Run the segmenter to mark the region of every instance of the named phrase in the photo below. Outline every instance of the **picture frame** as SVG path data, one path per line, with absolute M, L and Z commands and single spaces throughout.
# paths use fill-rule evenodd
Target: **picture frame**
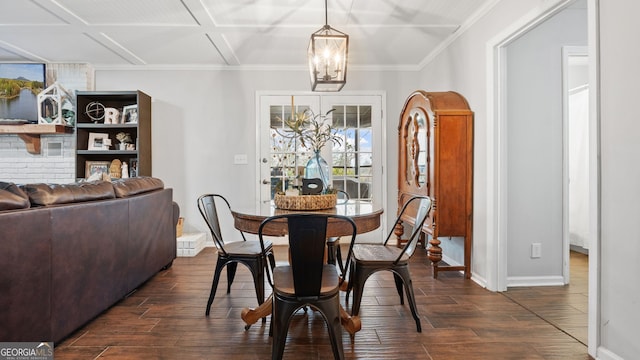
M 97 174 L 109 174 L 110 167 L 112 162 L 106 161 L 85 161 L 85 180 Z
M 138 175 L 138 158 L 130 158 L 129 163 L 129 177 L 137 177 Z
M 137 104 L 133 105 L 124 106 L 123 108 L 122 115 L 122 123 L 137 123 L 138 119 L 138 108 Z
M 108 150 L 111 145 L 111 141 L 109 138 L 109 134 L 103 133 L 89 133 L 89 136 L 87 148 L 89 150 Z

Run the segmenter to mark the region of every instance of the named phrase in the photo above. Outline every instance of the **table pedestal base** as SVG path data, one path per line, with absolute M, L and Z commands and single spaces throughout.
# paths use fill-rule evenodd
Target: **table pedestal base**
M 245 330 L 248 330 L 250 326 L 257 322 L 258 320 L 271 314 L 272 312 L 272 296 L 271 294 L 267 300 L 255 309 L 243 308 L 241 315 L 242 320 L 246 323 Z M 340 306 L 341 323 L 345 330 L 349 333 L 352 340 L 353 340 L 355 333 L 361 330 L 361 322 L 358 316 L 351 316 L 346 312 L 342 306 Z

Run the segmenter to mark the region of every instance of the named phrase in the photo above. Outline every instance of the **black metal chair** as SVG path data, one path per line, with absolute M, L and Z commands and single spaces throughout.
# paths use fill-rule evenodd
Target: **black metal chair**
M 400 298 L 400 303 L 404 305 L 403 286 L 408 298 L 411 311 L 416 323 L 417 331 L 421 333 L 421 325 L 416 306 L 413 288 L 409 270 L 409 259 L 413 254 L 424 223 L 431 207 L 431 201 L 429 197 L 417 196 L 408 200 L 404 205 L 384 242 L 380 244 L 365 244 L 352 242 L 348 252 L 345 272 L 349 271 L 349 280 L 346 298 L 347 302 L 352 289 L 353 292 L 352 316 L 358 315 L 365 283 L 369 276 L 378 271 L 386 270 L 393 272 L 396 288 Z M 408 239 L 403 248 L 395 245 L 387 245 L 395 227 L 408 209 L 415 210 L 415 223 Z
M 344 272 L 344 267 L 342 258 L 342 254 L 340 244 L 340 237 L 329 237 L 327 240 L 327 263 L 336 265 L 340 268 L 341 273 Z M 344 203 L 348 202 L 350 198 L 349 194 L 342 190 L 336 190 L 338 195 L 343 197 L 340 200 Z
M 267 278 L 273 288 L 273 309 L 271 325 L 271 330 L 273 334 L 272 351 L 272 359 L 281 359 L 283 355 L 290 321 L 297 310 L 308 306 L 320 312 L 326 322 L 335 359 L 344 359 L 344 354 L 342 340 L 342 328 L 340 316 L 340 301 L 339 290 L 340 280 L 338 270 L 334 265 L 324 263 L 324 257 L 328 222 L 346 222 L 340 225 L 352 229 L 351 242 L 355 241 L 356 225 L 350 218 L 338 215 L 324 214 L 287 214 L 270 217 L 264 220 L 259 227 L 259 239 L 265 252 L 268 246 L 263 237 L 264 229 L 274 222 L 278 221 L 287 223 L 290 252 L 290 265 L 279 265 L 272 268 L 272 274 L 267 273 Z
M 340 237 L 329 237 L 327 240 L 327 263 L 330 264 L 337 265 L 342 273 L 344 269 L 340 245 Z
M 248 267 L 252 274 L 254 282 L 258 304 L 264 303 L 264 274 L 267 258 L 273 264 L 275 264 L 275 260 L 272 250 L 272 246 L 271 242 L 266 241 L 263 248 L 258 240 L 247 240 L 244 234 L 241 231 L 242 240 L 233 242 L 225 242 L 223 238 L 218 218 L 218 211 L 216 207 L 216 198 L 224 202 L 230 211 L 230 204 L 223 196 L 216 194 L 206 194 L 199 197 L 197 201 L 198 208 L 209 228 L 215 244 L 217 248 L 218 256 L 211 290 L 206 309 L 206 316 L 210 315 L 210 309 L 214 299 L 220 276 L 222 270 L 226 265 L 227 269 L 227 293 L 229 293 L 236 273 L 238 262 Z

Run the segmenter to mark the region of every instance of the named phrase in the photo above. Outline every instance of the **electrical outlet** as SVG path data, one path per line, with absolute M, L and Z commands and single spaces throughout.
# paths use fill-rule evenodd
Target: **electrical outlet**
M 540 258 L 541 256 L 541 243 L 532 243 L 531 246 L 531 258 Z

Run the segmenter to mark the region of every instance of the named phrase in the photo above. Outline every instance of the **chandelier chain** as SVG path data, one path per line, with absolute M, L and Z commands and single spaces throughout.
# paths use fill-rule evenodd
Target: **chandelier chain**
M 327 1 L 329 0 L 325 0 L 325 26 L 328 26 L 328 8 Z

